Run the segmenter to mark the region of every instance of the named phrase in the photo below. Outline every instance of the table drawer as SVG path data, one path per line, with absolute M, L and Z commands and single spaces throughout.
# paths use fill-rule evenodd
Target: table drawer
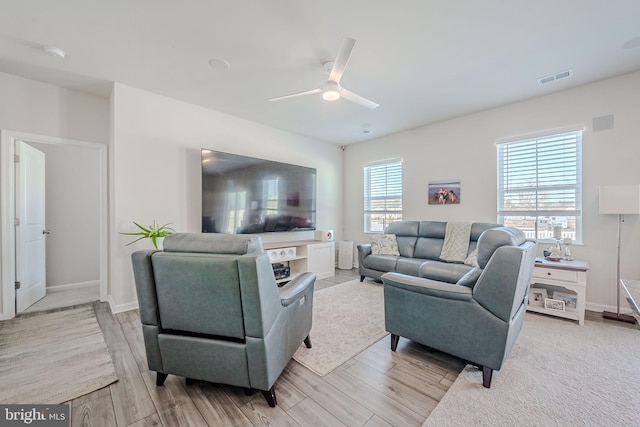
M 549 268 L 534 267 L 533 272 L 533 278 L 547 279 L 571 282 L 577 282 L 578 279 L 576 271 L 572 271 Z

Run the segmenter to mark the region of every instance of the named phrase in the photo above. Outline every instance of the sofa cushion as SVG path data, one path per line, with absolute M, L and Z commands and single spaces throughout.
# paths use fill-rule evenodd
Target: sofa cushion
M 415 221 L 401 221 L 397 222 L 394 222 L 388 225 L 387 233 L 394 234 L 395 233 L 399 251 L 401 256 L 410 258 L 414 256 L 414 251 L 419 229 L 419 222 Z
M 465 264 L 450 263 L 439 261 L 430 260 L 423 263 L 420 267 L 418 277 L 431 279 L 433 280 L 442 281 L 455 284 L 467 273 L 473 268 Z
M 419 273 L 420 266 L 427 260 L 418 258 L 406 258 L 402 257 L 398 259 L 395 272 L 410 275 L 418 277 Z
M 396 235 L 392 234 L 376 234 L 371 236 L 371 250 L 373 255 L 391 255 L 396 256 L 400 255 L 396 239 Z
M 397 256 L 381 255 L 370 255 L 365 258 L 363 262 L 363 266 L 370 269 L 387 272 L 391 271 L 395 271 L 398 258 Z
M 423 237 L 419 237 L 417 240 L 416 245 L 413 256 L 416 258 L 420 258 L 430 260 L 439 260 L 443 244 L 443 239 Z
M 438 221 L 421 221 L 419 226 L 419 230 L 418 237 L 424 237 L 440 239 L 444 239 L 446 230 L 446 222 Z

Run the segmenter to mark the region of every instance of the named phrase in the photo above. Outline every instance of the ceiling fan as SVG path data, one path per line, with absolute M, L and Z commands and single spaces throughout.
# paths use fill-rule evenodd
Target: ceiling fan
M 329 79 L 322 87 L 306 91 L 283 96 L 269 99 L 269 101 L 277 101 L 307 95 L 322 93 L 322 98 L 328 101 L 335 101 L 342 97 L 355 103 L 371 109 L 377 108 L 379 104 L 360 96 L 340 86 L 340 82 L 355 43 L 354 39 L 346 37 L 343 39 L 336 58 L 330 71 Z

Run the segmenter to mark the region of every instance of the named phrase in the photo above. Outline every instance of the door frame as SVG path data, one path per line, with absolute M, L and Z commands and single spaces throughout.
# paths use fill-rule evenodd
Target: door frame
M 97 150 L 99 161 L 99 270 L 100 296 L 100 301 L 106 301 L 108 289 L 108 206 L 107 161 L 108 145 L 76 140 L 4 130 L 0 130 L 0 266 L 0 320 L 9 319 L 15 317 L 15 267 L 16 263 L 14 218 L 15 212 L 15 181 L 14 146 L 16 140 L 46 144 L 73 145 Z

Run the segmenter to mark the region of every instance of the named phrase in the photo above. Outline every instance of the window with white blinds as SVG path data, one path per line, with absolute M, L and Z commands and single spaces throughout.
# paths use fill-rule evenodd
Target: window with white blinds
M 562 226 L 562 238 L 571 238 L 574 243 L 581 243 L 582 185 L 582 131 L 577 131 L 510 142 L 498 145 L 498 221 L 506 226 L 511 226 L 521 228 L 529 238 L 540 239 L 552 239 L 554 227 Z
M 364 232 L 383 233 L 390 222 L 402 220 L 402 164 L 401 160 L 395 160 L 382 163 L 371 164 L 364 167 Z

